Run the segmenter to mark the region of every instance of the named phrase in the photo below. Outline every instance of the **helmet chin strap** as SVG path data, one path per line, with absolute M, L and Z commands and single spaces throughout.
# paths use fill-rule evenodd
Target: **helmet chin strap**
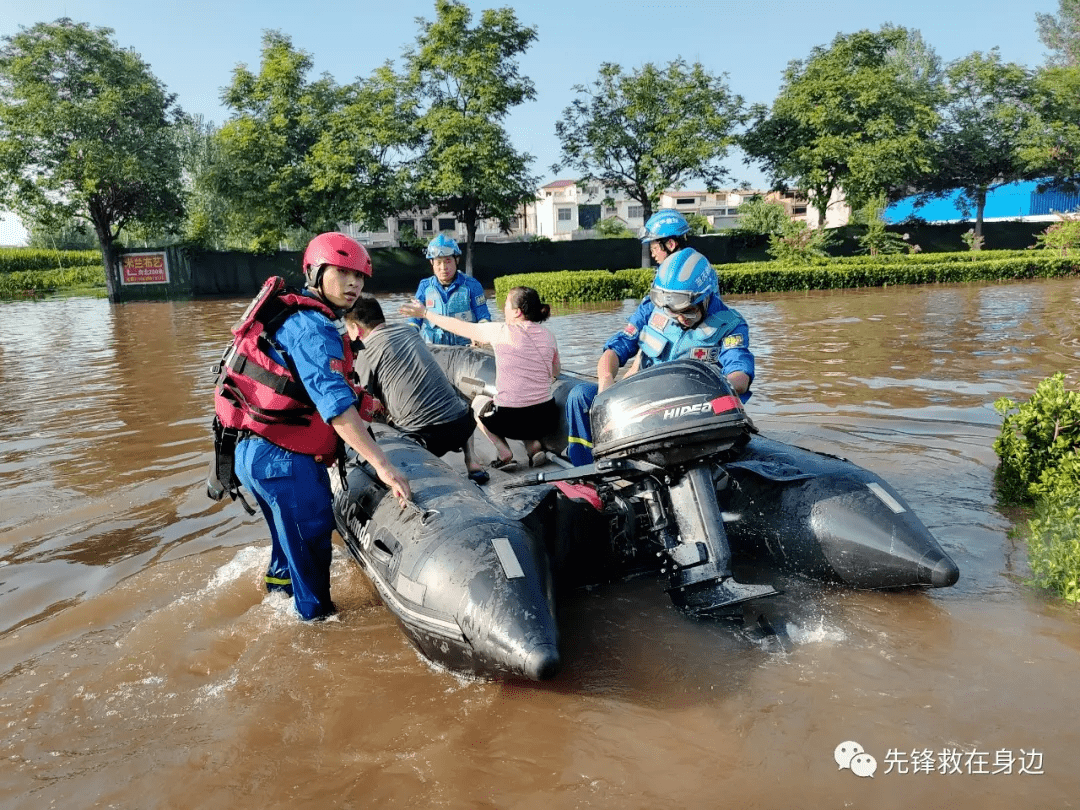
M 326 265 L 321 265 L 316 272 L 315 285 L 308 285 L 308 289 L 312 290 L 320 300 L 340 315 L 344 312 L 344 308 L 337 307 L 328 299 L 322 288 L 322 284 Z
M 306 287 L 313 290 L 322 298 L 324 298 L 321 287 L 322 285 L 322 281 L 326 265 L 322 264 L 316 269 L 315 274 L 314 281 L 310 282 L 307 271 L 305 274 Z

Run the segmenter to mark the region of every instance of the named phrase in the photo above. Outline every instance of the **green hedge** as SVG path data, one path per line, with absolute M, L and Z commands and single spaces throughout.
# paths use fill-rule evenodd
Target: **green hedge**
M 995 410 L 1003 416 L 1002 429 L 993 447 L 1001 463 L 996 473 L 996 484 L 1000 500 L 1006 504 L 1034 504 L 1034 516 L 1028 523 L 1027 539 L 1032 583 L 1074 603 L 1080 603 L 1080 392 L 1065 388 L 1065 375 L 1060 372 L 1039 383 L 1030 401 L 1019 403 L 1004 397 L 995 403 Z
M 101 266 L 101 255 L 97 250 L 64 251 L 30 248 L 0 248 L 0 274 L 22 271 L 68 269 L 75 267 Z
M 963 261 L 925 261 L 918 256 L 908 257 L 911 261 L 855 262 L 848 261 L 823 265 L 779 266 L 774 262 L 717 267 L 721 290 L 726 293 L 743 294 L 761 292 L 872 287 L 906 284 L 949 283 L 1059 277 L 1080 274 L 1080 259 L 1033 254 L 1021 255 L 1009 258 L 985 258 Z
M 536 289 L 542 301 L 584 303 L 643 297 L 649 290 L 654 272 L 651 268 L 615 271 L 591 270 L 518 274 L 496 277 L 494 283 L 497 298 L 503 301 L 510 288 L 517 286 L 527 286 Z
M 31 293 L 41 293 L 64 289 L 84 287 L 105 287 L 105 278 L 103 266 L 99 263 L 95 266 L 84 266 L 62 269 L 23 271 L 0 273 L 0 297 L 13 297 Z
M 819 260 L 805 265 L 782 265 L 776 262 L 716 265 L 721 291 L 728 294 L 870 287 L 904 284 L 946 283 L 1058 277 L 1080 274 L 1080 258 L 1025 251 L 985 251 L 949 254 L 911 254 Z M 651 268 L 614 271 L 572 271 L 508 275 L 495 278 L 496 295 L 502 300 L 512 286 L 528 286 L 536 288 L 542 300 L 550 302 L 582 303 L 643 297 L 648 292 L 655 270 Z
M 813 257 L 809 264 L 818 265 L 850 264 L 859 265 L 927 264 L 957 262 L 976 262 L 997 259 L 1031 257 L 1039 257 L 1045 255 L 1057 255 L 1049 253 L 1034 253 L 1030 250 L 989 250 L 975 251 L 966 250 L 962 251 L 929 253 L 896 253 L 873 256 L 866 254 L 830 257 Z

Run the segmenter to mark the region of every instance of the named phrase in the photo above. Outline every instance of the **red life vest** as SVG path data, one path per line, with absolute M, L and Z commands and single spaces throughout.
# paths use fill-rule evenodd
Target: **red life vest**
M 321 301 L 286 288 L 282 277 L 270 277 L 232 330 L 234 338 L 216 369 L 215 412 L 224 428 L 249 431 L 287 450 L 313 456 L 329 465 L 335 460 L 340 439 L 335 430 L 321 418 L 311 398 L 296 374 L 287 355 L 279 350 L 286 362 L 285 367 L 273 359 L 270 353 L 271 338 L 287 317 L 303 309 L 315 310 L 333 321 L 335 313 Z M 353 352 L 346 335 L 343 339 L 344 363 L 340 371 L 348 381 L 353 369 Z

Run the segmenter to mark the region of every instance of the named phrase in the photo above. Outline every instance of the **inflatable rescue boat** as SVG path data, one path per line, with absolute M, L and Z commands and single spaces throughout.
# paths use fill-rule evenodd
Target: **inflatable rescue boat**
M 483 488 L 390 427 L 374 425 L 377 442 L 410 480 L 415 503 L 403 510 L 370 469 L 352 459 L 347 469 L 347 489 L 338 487 L 335 499 L 337 525 L 347 547 L 417 648 L 432 662 L 456 672 L 485 678 L 518 677 L 540 680 L 554 676 L 560 665 L 556 599 L 561 590 L 652 572 L 677 607 L 694 617 L 729 614 L 737 601 L 725 587 L 734 569 L 741 580 L 770 585 L 770 578 L 783 573 L 860 589 L 952 586 L 960 571 L 897 491 L 877 475 L 846 460 L 760 436 L 717 367 L 689 359 L 656 365 L 599 393 L 591 409 L 595 463 L 573 468 L 566 462 L 513 477 L 499 477 Z M 464 399 L 494 391 L 495 368 L 492 354 L 470 347 L 433 347 L 437 358 Z M 563 373 L 552 388 L 559 406 L 581 378 Z M 566 425 L 542 442 L 551 454 L 566 450 Z

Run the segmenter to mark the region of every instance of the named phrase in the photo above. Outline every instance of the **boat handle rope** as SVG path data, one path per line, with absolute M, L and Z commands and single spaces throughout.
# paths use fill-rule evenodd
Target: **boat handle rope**
M 428 509 L 426 510 L 422 508 L 412 500 L 405 501 L 405 505 L 420 516 L 420 521 L 421 525 L 427 525 L 429 521 L 440 514 L 439 510 L 435 509 Z

